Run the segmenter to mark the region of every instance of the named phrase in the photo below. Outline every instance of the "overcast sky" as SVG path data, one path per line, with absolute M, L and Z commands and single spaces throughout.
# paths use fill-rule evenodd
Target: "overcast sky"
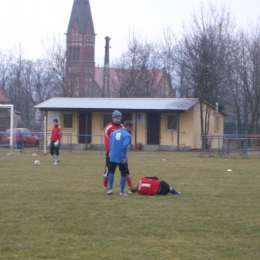
M 121 55 L 126 48 L 129 32 L 133 31 L 148 41 L 159 41 L 162 37 L 164 28 L 170 27 L 177 33 L 181 31 L 181 26 L 182 22 L 187 23 L 193 11 L 197 9 L 201 2 L 208 3 L 208 0 L 90 0 L 92 14 L 96 35 L 96 65 L 104 66 L 104 55 L 105 37 L 109 36 L 111 39 L 110 59 L 112 60 Z M 42 58 L 44 54 L 44 49 L 42 42 L 56 35 L 62 36 L 66 33 L 72 8 L 73 0 L 0 0 L 0 48 L 5 50 L 12 49 L 20 44 L 24 52 L 24 57 L 28 59 L 33 59 Z M 212 3 L 223 4 L 227 7 L 235 18 L 238 24 L 245 27 L 251 22 L 255 22 L 259 21 L 260 7 L 260 0 L 213 0 Z

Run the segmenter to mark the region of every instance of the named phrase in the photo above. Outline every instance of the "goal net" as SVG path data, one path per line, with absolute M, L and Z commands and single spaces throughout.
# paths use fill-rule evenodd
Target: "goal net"
M 12 154 L 13 150 L 16 146 L 16 138 L 15 131 L 14 131 L 17 126 L 18 121 L 20 117 L 20 116 L 14 113 L 14 110 L 13 105 L 6 105 L 0 104 L 0 143 L 1 147 L 5 147 L 10 148 L 10 154 Z

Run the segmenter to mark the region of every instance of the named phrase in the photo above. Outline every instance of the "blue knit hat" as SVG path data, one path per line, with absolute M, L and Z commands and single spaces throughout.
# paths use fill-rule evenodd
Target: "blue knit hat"
M 112 115 L 112 118 L 121 117 L 122 117 L 122 115 L 120 111 L 116 110 L 115 110 Z

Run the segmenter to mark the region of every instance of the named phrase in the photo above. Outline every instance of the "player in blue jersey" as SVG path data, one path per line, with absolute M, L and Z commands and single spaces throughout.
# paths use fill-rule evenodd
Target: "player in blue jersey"
M 131 139 L 131 135 L 129 132 L 131 131 L 131 127 L 133 126 L 132 122 L 127 120 L 123 123 L 123 127 L 122 128 L 111 133 L 110 138 L 110 172 L 108 178 L 109 188 L 109 192 L 108 190 L 107 194 L 112 196 L 113 192 L 114 174 L 117 167 L 117 165 L 119 165 L 119 169 L 121 173 L 120 188 L 120 195 L 122 196 L 126 196 L 128 195 L 124 193 L 124 189 L 126 184 L 126 175 L 128 172 L 128 149 Z

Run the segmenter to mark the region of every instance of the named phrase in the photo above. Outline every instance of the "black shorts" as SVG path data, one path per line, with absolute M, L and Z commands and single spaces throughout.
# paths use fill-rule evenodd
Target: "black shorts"
M 109 153 L 110 152 L 106 151 L 106 161 L 105 166 L 104 175 L 108 176 L 110 171 L 110 158 Z
M 168 183 L 162 180 L 160 183 L 159 189 L 158 190 L 157 195 L 167 195 L 170 191 L 170 187 Z
M 108 176 L 109 174 L 110 172 L 111 174 L 110 156 L 108 150 L 107 152 L 106 150 L 106 163 L 104 173 L 104 175 Z M 128 163 L 127 166 L 126 174 L 131 174 L 131 173 L 128 167 Z
M 54 152 L 58 157 L 59 154 L 60 142 L 58 146 L 55 146 L 53 141 L 51 141 L 50 148 L 50 154 L 53 155 L 54 155 Z
M 110 162 L 110 173 L 114 174 L 117 167 L 117 165 L 119 165 L 119 169 L 121 173 L 121 176 L 126 176 L 126 174 L 129 174 L 128 163 L 121 164 L 123 163 Z

